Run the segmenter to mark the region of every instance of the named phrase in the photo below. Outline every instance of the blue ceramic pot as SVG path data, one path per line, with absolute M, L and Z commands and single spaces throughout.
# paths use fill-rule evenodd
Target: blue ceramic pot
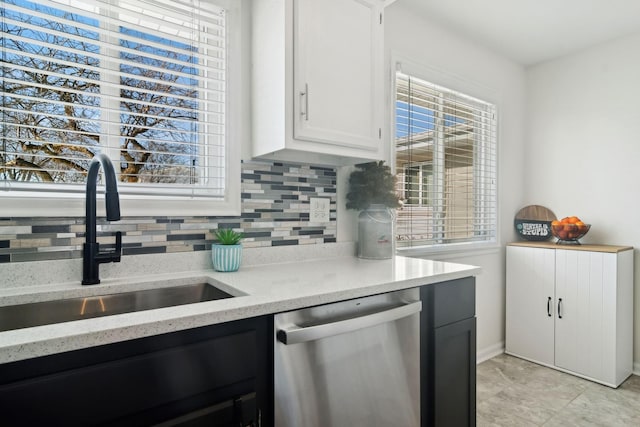
M 212 253 L 211 251 L 213 267 L 216 271 L 227 272 L 237 271 L 240 266 L 242 258 L 242 244 L 232 245 L 212 244 Z

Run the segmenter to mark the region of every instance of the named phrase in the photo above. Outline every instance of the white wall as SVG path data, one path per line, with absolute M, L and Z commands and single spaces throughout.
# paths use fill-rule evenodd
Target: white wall
M 524 137 L 525 73 L 522 67 L 488 51 L 470 41 L 466 40 L 405 8 L 403 1 L 399 0 L 385 10 L 385 39 L 388 62 L 392 56 L 410 58 L 412 62 L 435 70 L 456 80 L 463 86 L 481 87 L 493 93 L 499 112 L 499 203 L 500 247 L 491 251 L 447 257 L 448 260 L 478 265 L 484 269 L 477 279 L 477 338 L 479 357 L 502 350 L 504 339 L 504 292 L 505 287 L 504 244 L 516 238 L 513 227 L 513 216 L 523 205 L 522 191 L 524 184 Z
M 576 215 L 593 226 L 582 242 L 629 245 L 640 248 L 640 226 L 635 225 L 640 209 L 640 105 L 640 33 L 594 47 L 580 53 L 538 65 L 527 70 L 527 135 L 524 190 L 526 204 L 541 204 L 551 208 L 558 217 Z M 640 263 L 636 248 L 635 261 L 635 341 L 634 351 L 635 371 L 639 372 L 640 353 Z

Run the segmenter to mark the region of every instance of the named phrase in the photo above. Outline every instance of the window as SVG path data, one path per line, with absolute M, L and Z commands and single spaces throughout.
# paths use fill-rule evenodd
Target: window
M 497 218 L 496 166 L 497 162 L 496 110 L 494 105 L 398 71 L 396 75 L 395 136 L 396 173 L 403 206 L 397 211 L 397 248 L 421 246 L 464 244 L 474 242 L 496 242 Z
M 162 207 L 166 200 L 200 202 L 207 214 L 219 213 L 240 199 L 229 191 L 230 180 L 239 175 L 239 150 L 229 142 L 229 110 L 228 11 L 203 0 L 2 0 L 2 85 L 0 165 L 0 188 L 2 195 L 18 202 L 20 198 L 77 198 L 83 195 L 87 169 L 92 157 L 100 151 L 109 155 L 118 173 L 120 197 Z M 123 208 L 123 215 L 137 213 Z

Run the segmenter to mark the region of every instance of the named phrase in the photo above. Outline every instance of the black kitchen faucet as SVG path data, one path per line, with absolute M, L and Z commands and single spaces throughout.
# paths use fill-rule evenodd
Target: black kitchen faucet
M 100 252 L 99 245 L 96 240 L 96 191 L 98 174 L 101 164 L 104 172 L 106 189 L 105 194 L 106 216 L 108 221 L 120 221 L 120 209 L 115 172 L 109 157 L 104 154 L 97 154 L 93 159 L 89 167 L 86 186 L 86 239 L 83 249 L 83 274 L 82 285 L 99 284 L 99 263 L 120 262 L 121 258 L 122 236 L 121 232 L 116 232 L 116 246 L 114 251 Z

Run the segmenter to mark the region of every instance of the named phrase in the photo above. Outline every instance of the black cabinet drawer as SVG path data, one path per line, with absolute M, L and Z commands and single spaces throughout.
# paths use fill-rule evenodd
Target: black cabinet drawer
M 423 302 L 423 313 L 425 313 L 428 319 L 428 328 L 435 328 L 475 316 L 475 277 L 466 278 L 449 281 L 421 287 L 421 298 Z

